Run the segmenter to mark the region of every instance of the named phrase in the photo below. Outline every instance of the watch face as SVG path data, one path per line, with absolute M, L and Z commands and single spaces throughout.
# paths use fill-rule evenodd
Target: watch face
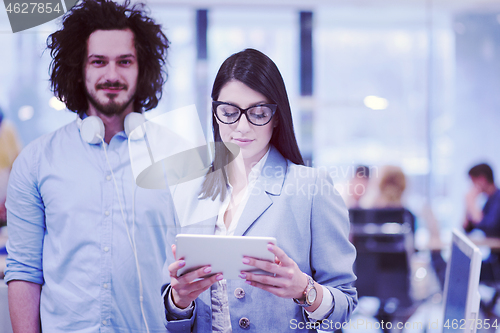
M 308 304 L 312 305 L 316 299 L 317 295 L 317 292 L 315 288 L 311 288 L 307 294 L 307 298 L 306 300 Z

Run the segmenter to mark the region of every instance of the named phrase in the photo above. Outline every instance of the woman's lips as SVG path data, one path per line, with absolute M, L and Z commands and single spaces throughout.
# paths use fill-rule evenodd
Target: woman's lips
M 243 138 L 233 138 L 232 141 L 239 146 L 242 147 L 246 146 L 252 143 L 253 141 L 254 140 Z

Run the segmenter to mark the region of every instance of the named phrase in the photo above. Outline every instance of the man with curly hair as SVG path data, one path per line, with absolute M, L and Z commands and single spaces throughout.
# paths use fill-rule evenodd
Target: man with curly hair
M 127 117 L 138 115 L 157 106 L 166 76 L 164 66 L 169 43 L 160 26 L 147 16 L 142 5 L 131 6 L 128 0 L 122 5 L 106 0 L 84 0 L 65 15 L 62 29 L 49 36 L 47 44 L 51 54 L 51 84 L 56 96 L 78 115 L 77 120 L 29 144 L 14 163 L 9 184 L 7 203 L 9 235 L 6 276 L 9 292 L 9 307 L 14 332 L 165 332 L 161 288 L 161 273 L 166 251 L 166 229 L 175 216 L 169 190 L 145 190 L 136 186 L 130 165 L 127 137 L 124 127 Z M 92 139 L 85 135 L 84 123 L 91 118 L 98 130 Z

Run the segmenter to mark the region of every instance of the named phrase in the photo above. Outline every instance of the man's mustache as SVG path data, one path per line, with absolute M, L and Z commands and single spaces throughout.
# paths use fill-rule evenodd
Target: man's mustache
M 117 81 L 115 82 L 110 82 L 109 81 L 99 84 L 96 85 L 96 89 L 102 89 L 115 88 L 127 90 L 127 88 L 128 88 L 126 84 L 123 84 Z

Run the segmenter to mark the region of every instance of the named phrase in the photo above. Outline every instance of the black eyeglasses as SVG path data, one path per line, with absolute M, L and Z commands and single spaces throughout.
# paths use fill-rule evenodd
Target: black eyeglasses
M 242 109 L 235 105 L 229 103 L 217 101 L 212 101 L 212 108 L 217 119 L 224 124 L 232 124 L 238 122 L 244 113 L 250 123 L 256 126 L 263 126 L 269 123 L 277 109 L 277 104 L 261 104 L 250 107 L 246 109 Z

